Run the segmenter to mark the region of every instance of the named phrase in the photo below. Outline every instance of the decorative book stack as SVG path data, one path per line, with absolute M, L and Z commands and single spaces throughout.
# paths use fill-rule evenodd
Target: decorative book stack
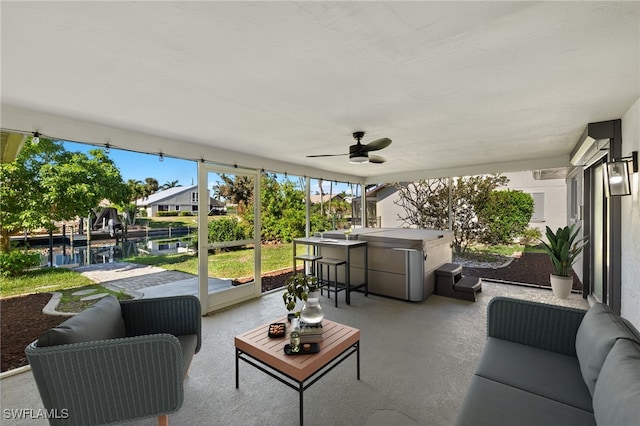
M 301 320 L 299 324 L 300 328 L 300 343 L 310 343 L 319 342 L 323 341 L 323 327 L 321 322 L 316 324 L 308 324 Z

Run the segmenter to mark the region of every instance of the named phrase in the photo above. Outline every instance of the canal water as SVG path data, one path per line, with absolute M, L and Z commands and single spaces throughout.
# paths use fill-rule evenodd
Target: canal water
M 50 266 L 53 260 L 53 267 L 74 267 L 94 264 L 109 263 L 135 256 L 154 255 L 162 255 L 182 253 L 193 253 L 192 245 L 193 237 L 181 237 L 170 239 L 163 238 L 153 239 L 129 239 L 125 241 L 111 240 L 103 240 L 77 247 L 60 244 L 56 244 L 52 248 L 40 249 L 41 259 L 41 266 Z

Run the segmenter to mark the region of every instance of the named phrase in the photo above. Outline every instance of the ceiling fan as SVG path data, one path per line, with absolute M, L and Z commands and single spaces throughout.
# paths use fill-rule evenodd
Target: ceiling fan
M 388 138 L 381 138 L 367 144 L 362 144 L 361 140 L 366 132 L 361 131 L 353 132 L 353 136 L 357 143 L 350 146 L 349 153 L 339 154 L 330 154 L 310 155 L 306 156 L 309 158 L 316 157 L 325 157 L 349 155 L 349 162 L 353 164 L 371 163 L 380 164 L 386 161 L 384 158 L 376 155 L 370 155 L 369 152 L 383 149 L 390 145 L 392 141 Z

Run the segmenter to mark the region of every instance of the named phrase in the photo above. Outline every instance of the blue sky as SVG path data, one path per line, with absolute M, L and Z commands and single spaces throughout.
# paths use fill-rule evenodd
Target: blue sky
M 163 161 L 159 162 L 159 156 L 154 154 L 146 154 L 116 149 L 110 149 L 108 155 L 118 167 L 125 182 L 131 179 L 143 182 L 149 177 L 155 178 L 161 186 L 168 182 L 178 181 L 179 185 L 186 186 L 197 184 L 197 163 L 193 161 L 164 157 Z M 91 149 L 104 148 L 91 145 L 72 142 L 63 142 L 65 147 L 69 151 L 78 151 L 86 153 Z M 319 189 L 317 181 L 313 179 L 311 183 L 311 192 L 316 193 Z M 339 184 L 337 190 L 335 184 L 333 191 L 337 193 L 343 190 L 348 191 L 347 185 Z M 324 182 L 325 192 L 329 193 L 329 182 Z M 290 176 L 290 180 L 297 183 L 298 179 L 294 176 Z
M 116 149 L 110 149 L 108 155 L 115 163 L 119 169 L 125 182 L 131 179 L 144 182 L 146 178 L 151 177 L 156 179 L 160 185 L 177 180 L 179 184 L 185 186 L 197 184 L 197 163 L 193 161 L 170 158 L 166 157 L 160 163 L 158 155 L 144 154 Z M 65 148 L 69 151 L 78 151 L 87 153 L 89 150 L 97 148 L 95 146 L 70 142 L 64 142 Z

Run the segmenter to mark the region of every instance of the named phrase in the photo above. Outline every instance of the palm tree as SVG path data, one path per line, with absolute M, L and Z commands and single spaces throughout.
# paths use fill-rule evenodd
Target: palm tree
M 159 184 L 156 178 L 149 177 L 145 179 L 146 192 L 145 196 L 151 195 L 159 190 Z
M 164 190 L 168 189 L 183 186 L 179 184 L 179 180 L 175 180 L 173 181 L 168 181 L 164 184 L 161 187 L 162 190 Z
M 137 200 L 146 198 L 154 192 L 150 192 L 150 188 L 149 185 L 145 184 L 138 180 L 129 179 L 127 182 L 127 185 L 129 189 L 130 196 L 130 200 L 134 206 L 132 214 L 129 214 L 129 220 L 131 225 L 135 225 L 135 221 L 137 214 Z

